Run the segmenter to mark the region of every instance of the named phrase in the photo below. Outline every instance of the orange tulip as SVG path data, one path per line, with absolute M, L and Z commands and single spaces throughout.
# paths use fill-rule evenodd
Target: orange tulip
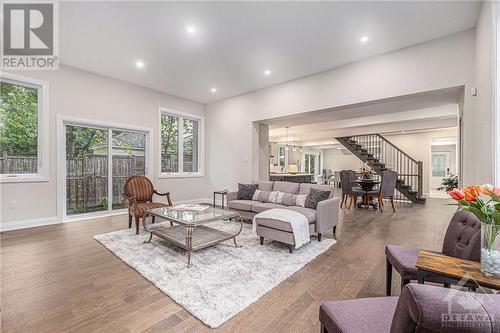
M 467 186 L 462 189 L 462 190 L 465 196 L 465 200 L 469 202 L 474 202 L 480 196 L 481 192 L 481 188 L 478 186 Z
M 450 195 L 453 199 L 458 201 L 463 200 L 465 196 L 463 192 L 460 190 L 455 188 L 454 190 L 448 191 L 448 195 Z

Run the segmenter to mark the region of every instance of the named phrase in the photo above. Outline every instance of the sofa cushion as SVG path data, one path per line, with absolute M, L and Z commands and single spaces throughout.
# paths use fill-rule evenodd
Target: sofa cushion
M 320 304 L 319 319 L 329 333 L 352 332 L 389 332 L 399 297 L 378 297 L 372 298 L 349 300 L 324 302 Z
M 257 184 L 243 184 L 239 183 L 238 186 L 238 190 L 237 199 L 240 200 L 252 200 L 254 194 L 257 188 Z
M 331 192 L 329 191 L 325 191 L 314 188 L 311 188 L 305 202 L 304 207 L 314 209 L 316 209 L 319 202 L 325 200 L 329 198 Z
M 304 215 L 307 219 L 309 223 L 314 223 L 316 220 L 316 211 L 313 209 L 303 207 L 295 206 L 291 206 L 287 207 L 283 207 L 281 208 L 292 210 L 300 213 Z
M 239 210 L 248 211 L 252 211 L 252 206 L 256 204 L 260 204 L 260 202 L 251 200 L 233 200 L 228 202 L 228 207 L 232 209 Z
M 301 183 L 300 186 L 298 194 L 302 194 L 309 195 L 310 189 L 313 188 L 324 191 L 330 191 L 330 195 L 329 198 L 333 197 L 334 193 L 334 187 L 330 185 L 318 184 Z
M 298 193 L 300 184 L 299 183 L 295 183 L 282 181 L 275 181 L 273 185 L 273 191 L 278 191 L 287 193 L 296 194 Z
M 279 230 L 286 231 L 291 233 L 293 232 L 290 223 L 278 220 L 266 218 L 257 218 L 256 221 L 257 225 L 263 226 L 274 229 Z M 311 235 L 313 232 L 314 234 L 314 224 L 310 223 L 309 226 Z
M 258 188 L 259 190 L 264 191 L 269 191 L 269 192 L 273 190 L 273 186 L 274 182 L 272 181 L 259 181 L 257 182 Z
M 296 206 L 305 207 L 305 202 L 307 198 L 307 196 L 302 194 L 299 194 L 295 196 L 296 202 L 295 200 L 295 204 Z
M 252 211 L 258 213 L 274 208 L 285 208 L 282 205 L 274 203 L 257 203 L 253 205 L 252 206 Z

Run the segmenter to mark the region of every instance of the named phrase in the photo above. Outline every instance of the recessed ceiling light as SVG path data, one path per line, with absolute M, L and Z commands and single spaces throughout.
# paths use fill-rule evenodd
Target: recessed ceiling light
M 264 70 L 263 74 L 264 72 L 264 76 L 265 74 L 267 76 L 271 74 L 271 71 L 269 70 Z
M 136 67 L 140 69 L 144 68 L 145 67 L 145 63 L 141 60 L 137 60 L 135 63 Z
M 186 28 L 187 33 L 192 35 L 196 33 L 197 31 L 196 27 L 192 25 L 188 25 Z
M 369 39 L 369 37 L 367 36 L 363 36 L 360 38 L 360 42 L 362 43 L 366 43 Z
M 213 93 L 217 92 L 217 88 L 211 88 L 210 92 L 211 91 Z

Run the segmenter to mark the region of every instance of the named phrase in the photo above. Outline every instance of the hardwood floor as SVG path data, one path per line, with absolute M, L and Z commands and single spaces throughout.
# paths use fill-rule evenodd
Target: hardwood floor
M 93 235 L 126 228 L 128 224 L 126 215 L 9 232 L 1 233 L 1 302 L 2 332 L 241 332 L 319 332 L 318 308 L 321 301 L 385 295 L 385 264 L 384 245 L 388 243 L 419 247 L 431 250 L 440 250 L 444 233 L 455 208 L 443 205 L 446 201 L 439 199 L 429 199 L 425 205 L 396 204 L 396 214 L 389 210 L 382 214 L 372 209 L 342 209 L 342 220 L 337 229 L 338 243 L 217 330 L 210 329 L 177 304 L 92 238 Z M 393 294 L 399 293 L 399 274 L 393 273 Z M 324 237 L 334 237 L 330 231 Z

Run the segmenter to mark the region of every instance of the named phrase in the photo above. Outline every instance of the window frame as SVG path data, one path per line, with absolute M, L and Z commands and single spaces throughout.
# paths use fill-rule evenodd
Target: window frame
M 158 111 L 158 122 L 157 145 L 158 143 L 157 156 L 158 178 L 197 178 L 204 177 L 204 154 L 205 150 L 204 131 L 204 117 L 199 115 L 191 114 L 159 106 Z M 162 172 L 161 159 L 162 148 L 161 133 L 161 119 L 162 115 L 168 115 L 178 117 L 179 128 L 178 129 L 178 149 L 179 147 L 178 156 L 178 172 Z M 184 155 L 183 144 L 183 133 L 184 119 L 198 121 L 198 154 L 197 161 L 198 171 L 194 172 L 184 172 L 183 169 L 184 165 L 183 160 Z
M 50 181 L 49 172 L 50 157 L 49 146 L 49 82 L 0 71 L 0 81 L 8 83 L 36 89 L 38 90 L 38 106 L 37 161 L 37 173 L 27 174 L 0 174 L 0 183 L 36 182 L 46 182 Z

